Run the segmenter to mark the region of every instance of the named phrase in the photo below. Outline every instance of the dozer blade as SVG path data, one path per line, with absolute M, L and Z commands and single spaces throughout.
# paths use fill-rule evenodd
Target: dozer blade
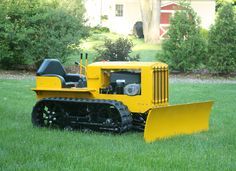
M 144 133 L 144 138 L 146 142 L 151 142 L 159 139 L 166 138 L 177 135 L 187 134 L 191 134 L 197 132 L 204 131 L 208 130 L 209 126 L 209 118 L 213 101 L 207 101 L 209 102 L 204 102 L 187 104 L 183 104 L 163 107 L 155 108 L 151 109 L 147 117 Z

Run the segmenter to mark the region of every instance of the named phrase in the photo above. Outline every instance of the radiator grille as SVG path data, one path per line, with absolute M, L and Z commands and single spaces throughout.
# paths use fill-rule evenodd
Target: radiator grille
M 154 90 L 153 98 L 154 104 L 156 104 L 167 103 L 169 98 L 169 92 L 168 87 L 169 89 L 168 83 L 169 85 L 168 78 L 168 67 L 156 67 L 153 69 L 153 73 L 154 85 L 153 84 Z

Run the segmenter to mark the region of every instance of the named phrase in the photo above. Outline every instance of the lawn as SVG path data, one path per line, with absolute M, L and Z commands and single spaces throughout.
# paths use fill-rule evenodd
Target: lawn
M 144 142 L 142 133 L 131 132 L 120 135 L 111 135 L 107 133 L 92 133 L 72 132 L 35 128 L 32 127 L 31 120 L 31 110 L 35 102 L 35 98 L 34 93 L 29 90 L 34 85 L 34 81 L 29 79 L 17 80 L 12 80 L 0 79 L 0 170 L 20 170 L 24 171 L 29 170 L 136 170 L 230 170 L 236 170 L 236 128 L 235 124 L 236 118 L 235 111 L 236 113 L 236 84 L 224 83 L 209 83 L 171 82 L 170 87 L 170 96 L 172 104 L 206 100 L 211 99 L 215 101 L 210 121 L 210 131 L 189 136 L 181 136 L 148 144 Z
M 83 53 L 88 53 L 89 55 L 89 63 L 91 63 L 94 59 L 96 56 L 96 52 L 93 48 L 98 47 L 104 44 L 105 39 L 109 39 L 114 40 L 118 39 L 120 37 L 124 37 L 124 36 L 118 34 L 112 33 L 95 33 L 91 35 L 91 36 L 84 40 L 82 40 L 80 46 L 82 54 Z M 132 41 L 134 46 L 133 45 L 131 56 L 138 54 L 141 56 L 140 61 L 156 61 L 156 55 L 161 48 L 161 46 L 156 44 L 150 44 L 144 43 L 144 41 L 143 39 L 139 39 L 133 36 L 128 36 L 127 38 Z M 66 65 L 70 65 L 75 63 L 74 62 L 79 60 L 79 56 L 77 55 L 73 55 L 71 56 L 70 56 L 68 61 L 67 61 Z

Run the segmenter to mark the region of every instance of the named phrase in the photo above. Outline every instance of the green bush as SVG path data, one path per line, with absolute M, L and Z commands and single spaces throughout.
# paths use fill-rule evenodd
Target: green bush
M 206 29 L 202 28 L 200 30 L 200 34 L 203 36 L 204 40 L 208 40 L 208 32 L 210 32 Z
M 168 38 L 163 41 L 162 48 L 162 52 L 157 56 L 159 60 L 166 62 L 169 66 L 171 70 L 175 70 L 183 72 L 196 70 L 202 65 L 203 61 L 206 56 L 206 42 L 200 32 L 201 28 L 200 27 L 200 21 L 196 14 L 192 8 L 185 4 L 184 9 L 177 11 L 171 19 L 170 25 L 168 33 Z
M 216 0 L 216 11 L 217 11 L 226 3 L 230 3 L 235 6 L 236 6 L 236 0 Z
M 218 73 L 228 73 L 236 71 L 236 14 L 234 10 L 234 7 L 230 4 L 225 4 L 219 9 L 217 19 L 216 17 L 215 25 L 212 26 L 209 32 L 208 51 L 209 57 L 208 66 L 211 71 L 211 72 Z
M 104 44 L 103 47 L 96 47 L 95 50 L 97 51 L 98 55 L 98 57 L 94 60 L 97 61 L 105 60 L 110 61 L 136 61 L 140 59 L 139 55 L 132 57 L 128 54 L 132 52 L 131 48 L 133 47 L 133 42 L 125 38 L 120 38 L 115 41 L 109 40 L 111 39 L 106 39 Z
M 96 27 L 92 27 L 90 28 L 91 34 L 107 33 L 110 32 L 109 28 L 100 26 L 94 26 Z
M 27 0 L 16 1 L 14 0 L 1 0 L 0 5 L 0 62 L 1 66 L 5 68 L 16 68 L 20 65 L 25 65 L 32 64 L 38 66 L 44 58 L 49 57 L 58 58 L 63 62 L 65 62 L 68 55 L 76 51 L 79 43 L 79 40 L 87 35 L 87 30 L 83 25 L 83 14 L 84 10 L 82 5 L 81 0 L 74 0 L 70 1 L 62 0 L 47 1 L 33 0 L 35 1 Z

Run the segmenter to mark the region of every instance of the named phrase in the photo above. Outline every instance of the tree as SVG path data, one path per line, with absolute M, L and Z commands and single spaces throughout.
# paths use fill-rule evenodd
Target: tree
M 161 0 L 140 0 L 140 5 L 141 13 L 142 17 L 143 25 L 144 38 L 145 42 L 152 43 L 160 43 L 160 14 L 161 4 Z
M 236 0 L 216 0 L 216 10 L 217 12 L 220 7 L 221 7 L 226 3 L 230 3 L 235 6 L 236 4 Z
M 45 0 L 23 0 L 19 1 L 11 0 L 1 0 L 0 5 L 0 65 L 8 69 L 12 68 L 16 69 L 19 65 L 20 67 L 31 64 L 38 66 L 45 57 L 58 58 L 64 62 L 70 54 L 77 50 L 73 47 L 78 47 L 79 40 L 85 36 L 88 30 L 84 26 L 83 12 L 84 12 L 82 0 L 72 0 L 68 1 L 64 0 L 55 0 L 51 1 Z
M 236 71 L 236 19 L 236 15 L 234 7 L 229 3 L 228 3 L 224 5 L 219 9 L 217 19 L 216 17 L 215 25 L 211 27 L 210 31 L 209 32 L 208 51 L 209 55 L 209 60 L 208 65 L 211 71 L 217 73 L 228 73 Z
M 165 40 L 162 45 L 163 50 L 161 54 L 161 60 L 167 63 L 172 70 L 176 70 L 184 72 L 193 70 L 198 69 L 202 62 L 206 57 L 206 42 L 203 37 L 200 33 L 200 21 L 193 9 L 187 4 L 183 4 L 184 9 L 176 11 L 175 15 L 171 18 L 169 30 L 167 34 L 169 38 Z

